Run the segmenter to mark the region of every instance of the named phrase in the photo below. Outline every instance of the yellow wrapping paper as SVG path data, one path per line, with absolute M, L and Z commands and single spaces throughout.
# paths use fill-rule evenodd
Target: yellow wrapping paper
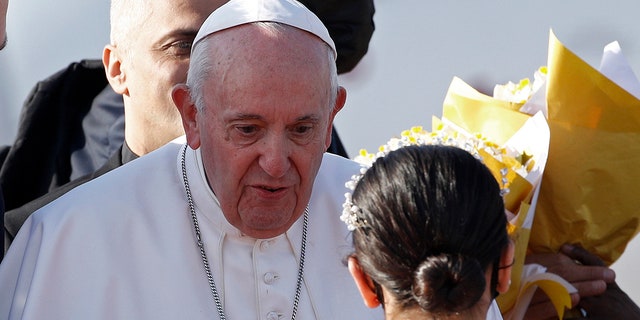
M 539 286 L 544 289 L 551 299 L 560 318 L 564 315 L 565 308 L 571 308 L 569 292 L 574 292 L 575 288 L 559 277 L 538 271 L 540 273 L 524 276 L 523 271 L 525 258 L 529 241 L 539 187 L 540 175 L 545 170 L 548 148 L 549 130 L 542 114 L 538 114 L 534 117 L 519 111 L 523 104 L 510 102 L 494 98 L 480 93 L 459 79 L 453 78 L 443 105 L 443 121 L 450 121 L 469 133 L 479 133 L 501 146 L 513 144 L 531 146 L 534 150 L 534 159 L 538 162 L 538 177 L 529 177 L 529 181 L 520 176 L 510 176 L 509 181 L 511 181 L 510 191 L 505 197 L 505 208 L 510 212 L 515 214 L 509 225 L 509 233 L 516 247 L 510 290 L 506 293 L 499 296 L 497 300 L 506 319 L 521 319 L 528 306 L 535 288 Z M 505 164 L 490 158 L 485 158 L 484 163 L 494 172 L 498 172 Z M 531 123 L 538 124 L 527 128 Z M 533 142 L 537 139 L 545 140 Z
M 522 285 L 521 289 L 518 293 L 517 300 L 530 301 L 537 288 L 542 289 L 549 297 L 558 297 L 552 300 L 554 306 L 559 318 L 563 319 L 565 312 L 565 307 L 571 307 L 571 300 L 570 296 L 565 294 L 567 287 L 573 287 L 568 282 L 555 274 L 542 272 L 538 272 L 530 275 L 526 273 L 523 277 Z M 503 318 L 510 320 L 518 320 L 523 319 L 528 308 L 528 304 L 519 304 L 503 313 Z
M 637 195 L 636 185 L 640 178 L 640 101 L 582 60 L 562 45 L 551 32 L 549 45 L 547 95 L 548 117 L 551 134 L 548 160 L 544 173 L 529 245 L 533 252 L 556 252 L 563 243 L 577 243 L 601 257 L 606 263 L 611 264 L 622 254 L 627 244 L 639 232 L 640 199 Z
M 492 98 L 478 92 L 460 79 L 455 76 L 450 85 L 443 104 L 443 118 L 445 118 L 471 133 L 481 133 L 491 141 L 499 145 L 502 145 L 521 128 L 530 117 L 529 115 L 518 112 L 522 105 Z

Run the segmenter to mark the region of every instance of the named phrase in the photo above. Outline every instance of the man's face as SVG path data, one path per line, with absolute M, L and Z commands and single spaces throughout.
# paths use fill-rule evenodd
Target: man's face
M 330 84 L 327 50 L 320 40 L 302 31 L 297 31 L 284 39 L 265 41 L 264 32 L 254 26 L 240 26 L 236 32 L 222 32 L 220 37 L 228 39 L 214 44 L 233 48 L 221 60 L 228 62 L 209 77 L 204 87 L 204 110 L 196 116 L 199 133 L 199 141 L 208 181 L 218 199 L 227 220 L 245 234 L 257 238 L 269 238 L 284 233 L 301 215 L 309 200 L 313 183 L 319 168 L 323 154 L 330 142 L 331 123 L 334 115 L 334 104 L 329 102 Z
M 133 24 L 138 26 L 138 30 L 131 30 L 131 40 L 126 45 L 126 53 L 121 52 L 122 68 L 126 83 L 125 100 L 127 104 L 127 124 L 132 118 L 147 135 L 157 135 L 159 144 L 163 144 L 184 133 L 177 110 L 171 99 L 171 88 L 176 84 L 186 81 L 191 45 L 198 29 L 211 12 L 223 4 L 227 0 L 162 0 L 160 1 L 148 1 L 148 12 L 144 13 L 141 22 Z

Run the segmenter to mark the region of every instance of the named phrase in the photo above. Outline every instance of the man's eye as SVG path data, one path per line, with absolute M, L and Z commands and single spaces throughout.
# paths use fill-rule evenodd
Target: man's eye
M 252 134 L 258 131 L 256 126 L 239 126 L 235 128 L 242 134 L 247 135 L 248 135 Z
M 293 127 L 290 131 L 291 139 L 297 143 L 302 144 L 306 144 L 313 140 L 316 135 L 315 134 L 314 125 L 304 124 L 306 125 L 298 125 Z
M 238 145 L 248 145 L 253 143 L 259 139 L 263 133 L 260 126 L 254 125 L 238 125 L 232 127 L 230 133 L 229 137 L 232 142 Z
M 293 131 L 295 134 L 302 135 L 309 133 L 312 129 L 314 127 L 307 125 L 302 125 L 294 127 Z
M 171 43 L 168 47 L 168 52 L 172 54 L 172 55 L 179 56 L 190 55 L 190 53 L 192 45 L 192 41 L 178 41 Z

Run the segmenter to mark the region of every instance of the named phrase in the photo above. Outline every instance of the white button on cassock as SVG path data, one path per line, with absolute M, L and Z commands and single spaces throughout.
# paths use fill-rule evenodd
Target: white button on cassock
M 263 278 L 265 283 L 268 284 L 273 284 L 279 277 L 278 273 L 268 272 L 264 274 Z
M 267 320 L 276 320 L 280 319 L 280 317 L 277 312 L 273 311 L 272 311 L 267 314 Z
M 260 243 L 260 248 L 263 252 L 264 251 L 268 250 L 271 245 L 271 241 L 269 240 L 265 240 Z

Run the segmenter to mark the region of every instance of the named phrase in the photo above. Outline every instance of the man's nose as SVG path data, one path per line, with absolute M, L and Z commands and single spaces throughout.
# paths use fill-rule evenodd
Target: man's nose
M 275 178 L 280 178 L 284 176 L 290 168 L 291 164 L 290 156 L 291 154 L 291 141 L 285 137 L 283 137 L 276 135 L 271 135 L 263 140 L 263 149 L 259 161 L 259 165 L 266 173 Z

